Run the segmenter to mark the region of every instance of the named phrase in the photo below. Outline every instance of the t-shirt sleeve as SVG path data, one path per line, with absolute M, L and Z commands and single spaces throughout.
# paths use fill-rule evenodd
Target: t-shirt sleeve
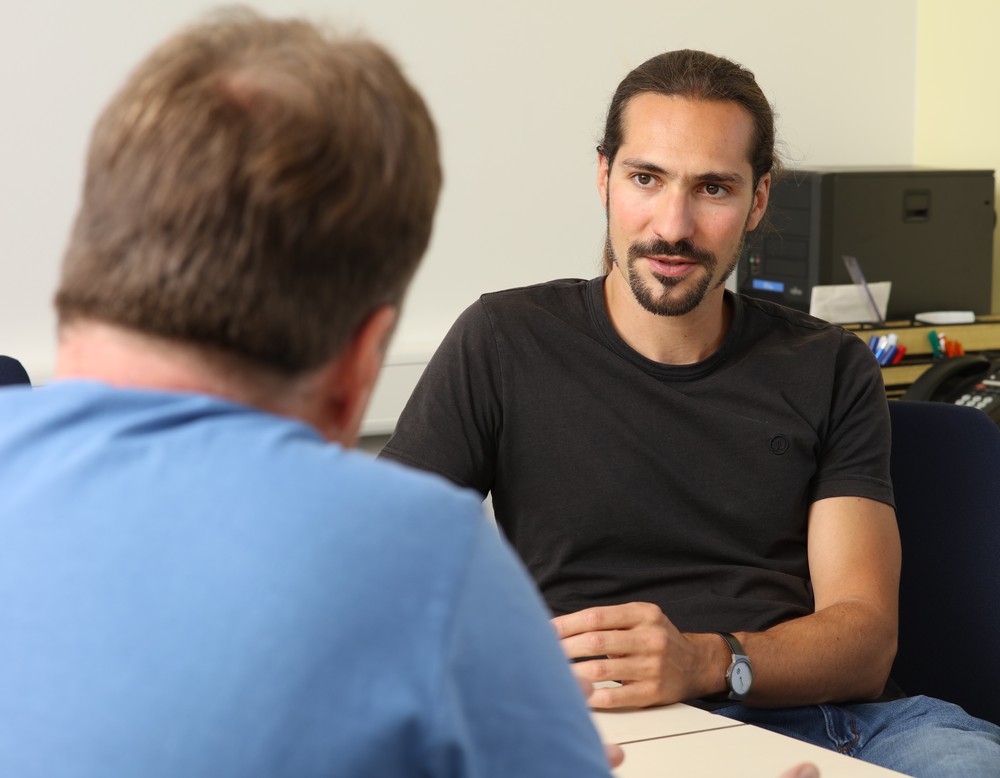
M 872 499 L 894 506 L 889 469 L 889 458 L 891 442 L 889 413 L 884 385 L 877 362 L 865 343 L 854 334 L 843 331 L 826 429 L 823 431 L 818 473 L 813 483 L 813 500 L 836 496 L 858 496 Z
M 458 485 L 474 489 L 485 496 L 491 489 L 495 473 L 497 444 L 502 426 L 502 375 L 493 328 L 484 304 L 481 299 L 468 308 L 457 320 L 428 364 L 398 420 L 394 433 L 380 455 L 415 467 L 442 475 Z
M 521 564 L 496 532 L 484 521 L 469 561 L 455 609 L 443 664 L 442 702 L 430 762 L 436 766 L 435 775 L 516 776 L 546 778 L 556 775 L 609 778 L 610 772 L 604 750 L 585 703 L 539 597 Z

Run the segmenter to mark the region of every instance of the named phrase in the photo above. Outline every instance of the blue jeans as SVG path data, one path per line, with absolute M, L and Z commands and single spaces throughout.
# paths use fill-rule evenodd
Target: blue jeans
M 886 702 L 843 705 L 823 705 L 778 709 L 755 709 L 737 705 L 718 709 L 715 713 L 839 752 L 918 778 L 981 778 L 1000 775 L 1000 726 L 968 716 L 962 708 L 933 698 L 918 696 Z

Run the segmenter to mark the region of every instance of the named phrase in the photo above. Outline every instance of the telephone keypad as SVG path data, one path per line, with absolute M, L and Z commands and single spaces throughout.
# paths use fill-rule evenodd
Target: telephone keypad
M 973 394 L 965 393 L 955 401 L 955 404 L 974 408 L 985 411 L 997 401 L 996 395 L 987 394 Z
M 997 404 L 1000 403 L 1000 370 L 990 374 L 979 382 L 973 387 L 955 400 L 954 404 L 978 409 L 988 413 L 996 408 Z

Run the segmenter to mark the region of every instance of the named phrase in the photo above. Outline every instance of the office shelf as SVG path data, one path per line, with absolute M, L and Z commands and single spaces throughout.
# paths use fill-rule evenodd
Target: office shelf
M 898 345 L 906 346 L 906 355 L 899 364 L 882 367 L 882 374 L 888 397 L 899 397 L 924 372 L 935 362 L 929 334 L 933 331 L 961 344 L 966 353 L 1000 354 L 1000 315 L 985 315 L 977 317 L 975 322 L 966 324 L 934 325 L 908 321 L 887 322 L 883 325 L 856 324 L 844 326 L 866 342 L 874 335 L 878 337 L 895 333 Z

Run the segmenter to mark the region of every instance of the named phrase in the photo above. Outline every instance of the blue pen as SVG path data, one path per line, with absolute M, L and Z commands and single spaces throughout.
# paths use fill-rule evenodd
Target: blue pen
M 886 356 L 891 348 L 894 353 L 898 337 L 894 332 L 887 336 L 883 336 L 879 340 L 878 346 L 875 352 L 876 358 L 880 365 L 886 364 Z
M 876 334 L 869 337 L 868 345 L 870 349 L 873 353 L 876 351 L 879 338 Z

